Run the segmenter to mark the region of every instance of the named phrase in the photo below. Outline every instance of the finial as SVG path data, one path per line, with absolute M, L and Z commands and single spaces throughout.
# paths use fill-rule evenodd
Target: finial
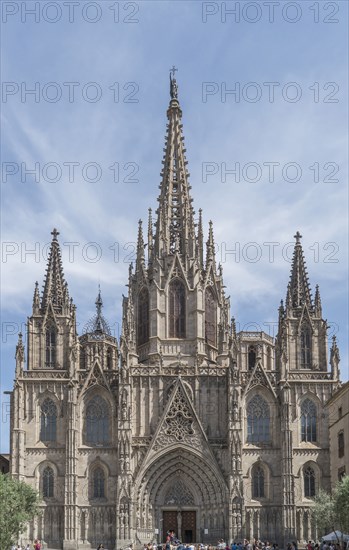
M 102 318 L 101 310 L 102 310 L 103 303 L 101 295 L 101 292 L 100 285 L 98 285 L 98 295 L 95 302 L 97 313 L 95 324 L 95 330 L 101 332 L 103 331 Z
M 300 240 L 302 237 L 302 236 L 298 230 L 294 236 L 295 240 L 296 238 L 296 244 L 300 244 Z
M 56 228 L 55 227 L 51 233 L 52 236 L 53 234 L 53 240 L 56 241 L 57 241 L 57 236 L 60 234 Z
M 170 95 L 171 99 L 177 99 L 178 97 L 178 88 L 177 83 L 175 77 L 175 72 L 179 70 L 177 69 L 174 65 L 170 71 Z
M 103 303 L 101 295 L 101 291 L 100 284 L 98 286 L 98 295 L 96 299 L 95 303 L 97 310 L 97 312 L 98 316 L 101 312 L 101 308 L 102 310 Z

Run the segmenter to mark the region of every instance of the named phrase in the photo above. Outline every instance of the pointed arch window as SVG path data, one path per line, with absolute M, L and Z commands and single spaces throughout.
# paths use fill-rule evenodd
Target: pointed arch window
M 217 310 L 216 301 L 214 297 L 213 292 L 210 287 L 205 290 L 205 340 L 209 345 L 216 346 L 217 320 L 216 321 L 217 314 Z
M 255 366 L 256 362 L 256 351 L 255 346 L 249 346 L 248 351 L 248 368 L 249 370 L 253 370 Z
M 170 283 L 169 288 L 169 338 L 185 338 L 186 328 L 186 294 L 184 284 L 180 280 L 176 279 Z
M 99 396 L 94 396 L 88 403 L 86 409 L 86 443 L 91 446 L 108 444 L 110 439 L 109 430 L 109 408 L 105 400 Z
M 252 498 L 264 498 L 265 496 L 265 478 L 263 468 L 259 466 L 255 466 L 253 469 L 252 478 Z
M 315 473 L 313 469 L 309 465 L 308 467 L 304 469 L 304 496 L 310 498 L 314 497 L 315 495 Z
M 46 467 L 43 472 L 43 478 L 42 482 L 43 492 L 43 497 L 46 498 L 50 498 L 54 496 L 54 473 L 52 468 L 50 467 Z
M 306 442 L 316 442 L 317 438 L 317 412 L 315 403 L 309 399 L 305 399 L 301 406 L 301 441 Z
M 140 292 L 138 296 L 138 320 L 137 333 L 138 345 L 141 345 L 145 343 L 149 340 L 149 293 L 147 289 L 143 288 Z
M 338 457 L 341 458 L 344 456 L 345 452 L 344 433 L 344 431 L 343 430 L 338 433 Z
M 107 369 L 112 369 L 112 360 L 113 356 L 112 352 L 112 348 L 109 347 L 107 350 Z
M 40 440 L 44 442 L 56 441 L 57 421 L 57 409 L 54 403 L 50 398 L 46 398 L 43 402 L 41 406 L 41 419 Z
M 271 348 L 269 345 L 267 348 L 267 370 L 272 370 L 272 355 Z
M 262 443 L 266 443 L 270 442 L 270 410 L 268 404 L 258 393 L 249 402 L 247 406 L 247 442 L 255 444 Z
M 103 470 L 99 467 L 94 469 L 93 474 L 93 498 L 104 498 L 105 496 L 105 476 Z
M 46 333 L 45 362 L 45 368 L 55 368 L 56 366 L 57 339 L 57 331 L 55 326 L 51 325 L 46 329 Z
M 311 331 L 310 326 L 306 325 L 302 327 L 300 338 L 300 344 L 301 364 L 301 368 L 307 369 L 311 369 Z

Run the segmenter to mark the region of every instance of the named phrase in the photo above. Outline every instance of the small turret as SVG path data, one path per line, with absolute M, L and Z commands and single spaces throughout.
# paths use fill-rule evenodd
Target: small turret
M 316 285 L 316 288 L 314 302 L 315 313 L 316 317 L 322 317 L 322 307 L 320 293 L 319 289 L 319 285 Z
M 216 270 L 215 261 L 215 248 L 213 230 L 213 224 L 211 220 L 210 219 L 209 226 L 209 234 L 208 239 L 206 243 L 206 269 L 212 264 L 215 273 Z
M 145 255 L 144 250 L 145 248 L 143 235 L 142 220 L 139 220 L 138 224 L 137 250 L 136 271 L 138 271 L 139 270 L 141 266 L 145 264 Z
M 339 349 L 337 343 L 336 337 L 335 334 L 332 338 L 332 346 L 330 350 L 330 360 L 332 379 L 335 380 L 339 380 L 340 376 L 339 365 L 340 360 Z
M 22 375 L 24 369 L 25 355 L 24 347 L 22 338 L 23 336 L 21 332 L 18 335 L 18 343 L 17 343 L 15 356 L 16 362 L 16 377 L 18 377 Z
M 204 238 L 203 233 L 202 212 L 202 210 L 200 207 L 199 211 L 198 232 L 197 243 L 198 241 L 198 254 L 197 252 L 200 267 L 202 268 L 204 267 L 203 262 L 203 242 Z
M 36 280 L 34 293 L 33 300 L 33 305 L 32 312 L 33 310 L 33 315 L 37 315 L 40 314 L 40 300 L 38 280 L 37 282 Z

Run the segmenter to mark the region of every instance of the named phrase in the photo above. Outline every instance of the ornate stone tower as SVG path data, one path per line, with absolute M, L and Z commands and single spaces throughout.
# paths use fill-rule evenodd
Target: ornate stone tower
M 90 550 L 102 542 L 106 548 L 118 550 L 131 542 L 138 546 L 156 539 L 163 541 L 167 531 L 173 529 L 184 542 L 216 543 L 219 537 L 229 542 L 257 538 L 281 544 L 297 539 L 300 544 L 317 537 L 311 518 L 312 499 L 320 487 L 329 488 L 330 478 L 326 403 L 339 384 L 339 351 L 334 339 L 328 372 L 326 323 L 323 319 L 319 289 L 312 300 L 299 233 L 297 235 L 285 306 L 281 301 L 277 338 L 255 331 L 237 333 L 223 285 L 222 267 L 216 264 L 213 227 L 210 221 L 205 248 L 201 209 L 196 215 L 191 198 L 175 72 L 170 75 L 170 101 L 158 206 L 154 217 L 149 209 L 146 239 L 139 221 L 136 263 L 128 273 L 128 295 L 123 297 L 122 328 L 120 351 L 103 315 L 100 289 L 96 301 L 96 313 L 79 337 L 76 330 L 76 312 L 64 278 L 57 233 L 54 229 L 42 296 L 35 286 L 32 316 L 28 319 L 26 365 L 21 334 L 16 351 L 16 378 L 11 400 L 11 474 L 37 487 L 42 497 L 42 514 L 22 536 L 21 543 L 38 538 L 45 540 L 49 549 Z
M 118 347 L 101 313 L 102 303 L 100 291 L 96 302 L 97 313 L 87 326 L 84 334 L 79 339 L 76 329 L 75 306 L 70 298 L 64 277 L 57 231 L 54 228 L 42 296 L 36 282 L 33 303 L 33 312 L 27 323 L 27 368 L 25 368 L 24 347 L 20 334 L 16 352 L 16 378 L 11 400 L 11 474 L 33 485 L 42 495 L 42 515 L 32 522 L 21 540 L 25 542 L 38 538 L 44 540 L 49 548 L 89 548 L 102 538 L 110 545 L 115 544 L 115 500 L 117 441 L 116 421 L 118 372 Z
M 123 327 L 121 341 L 121 383 L 125 416 L 119 419 L 119 429 L 126 447 L 125 471 L 119 478 L 118 487 L 119 527 L 118 537 L 122 543 L 134 539 L 140 542 L 154 538 L 154 529 L 158 529 L 160 537 L 173 527 L 185 539 L 195 541 L 203 538 L 207 528 L 212 539 L 229 529 L 224 513 L 229 500 L 229 491 L 226 479 L 230 466 L 219 464 L 227 461 L 221 448 L 227 446 L 228 400 L 226 390 L 227 368 L 229 364 L 229 300 L 225 297 L 221 266 L 216 267 L 213 229 L 210 221 L 205 261 L 201 210 L 195 215 L 190 194 L 181 119 L 182 114 L 177 95 L 177 83 L 171 75 L 171 99 L 167 113 L 168 121 L 159 198 L 155 224 L 149 209 L 147 241 L 145 246 L 141 221 L 139 223 L 136 266 L 129 271 L 129 293 L 123 304 Z

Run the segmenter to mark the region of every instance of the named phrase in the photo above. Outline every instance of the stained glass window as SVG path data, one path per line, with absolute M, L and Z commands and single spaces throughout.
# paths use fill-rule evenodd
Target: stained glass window
M 94 396 L 88 403 L 86 409 L 86 443 L 90 445 L 103 445 L 109 443 L 110 436 L 109 435 L 109 409 L 105 400 L 99 396 Z
M 316 407 L 314 403 L 309 399 L 305 399 L 301 406 L 301 440 L 305 442 L 316 442 L 317 436 L 317 420 Z
M 255 347 L 253 346 L 249 346 L 248 351 L 248 368 L 249 370 L 253 370 L 255 366 L 256 360 L 256 354 Z
M 56 364 L 56 354 L 57 336 L 57 332 L 55 326 L 51 326 L 46 329 L 46 349 L 45 368 L 55 368 Z
M 51 467 L 46 467 L 43 472 L 43 497 L 46 498 L 53 497 L 54 495 L 54 473 Z
M 253 476 L 252 485 L 252 497 L 255 498 L 262 498 L 265 496 L 264 483 L 265 481 L 264 476 L 264 472 L 262 468 L 258 466 L 253 469 L 253 471 L 252 478 Z
M 93 472 L 93 497 L 96 498 L 104 498 L 105 496 L 105 478 L 103 470 L 100 468 L 95 468 Z
M 185 338 L 186 326 L 186 307 L 185 309 L 186 296 L 184 284 L 177 279 L 170 284 L 169 291 L 169 338 Z
M 268 404 L 258 393 L 249 402 L 247 406 L 247 443 L 265 443 L 270 441 L 270 412 Z
M 304 471 L 304 496 L 307 497 L 314 497 L 315 495 L 315 475 L 314 471 L 311 467 L 307 467 Z
M 306 326 L 302 328 L 300 339 L 301 355 L 301 368 L 310 369 L 311 367 L 311 334 L 310 327 Z
M 41 406 L 41 421 L 40 440 L 45 442 L 52 441 L 56 441 L 57 417 L 57 409 L 54 403 L 50 398 L 46 398 L 43 402 Z

